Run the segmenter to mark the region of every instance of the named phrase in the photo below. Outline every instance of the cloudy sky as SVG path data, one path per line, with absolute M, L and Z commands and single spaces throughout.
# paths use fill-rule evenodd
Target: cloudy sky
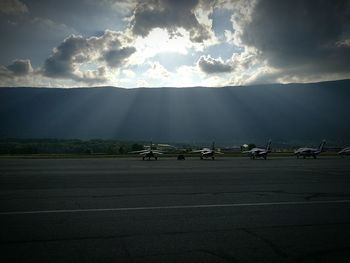
M 309 82 L 350 78 L 350 1 L 282 0 L 133 0 L 126 1 L 111 0 L 0 0 L 0 86 L 35 86 L 58 87 L 96 86 L 109 85 L 128 88 L 139 87 L 164 87 L 245 85 L 265 83 Z

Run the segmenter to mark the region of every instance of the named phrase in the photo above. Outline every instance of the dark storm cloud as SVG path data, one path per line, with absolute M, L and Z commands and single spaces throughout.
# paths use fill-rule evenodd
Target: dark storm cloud
M 176 34 L 179 27 L 183 28 L 189 31 L 190 39 L 194 42 L 201 42 L 209 38 L 209 33 L 207 28 L 200 23 L 194 13 L 194 9 L 198 6 L 200 0 L 181 0 L 177 1 L 173 0 L 148 0 L 146 1 L 139 1 L 137 4 L 130 22 L 130 24 L 132 31 L 135 35 L 147 36 L 150 31 L 154 28 L 160 28 L 167 29 L 170 34 Z
M 0 64 L 5 65 L 17 58 L 30 58 L 33 66 L 36 67 L 41 65 L 51 52 L 52 48 L 56 46 L 71 34 L 82 35 L 86 37 L 103 33 L 107 28 L 114 31 L 123 30 L 126 26 L 128 22 L 123 20 L 127 15 L 131 16 L 131 11 L 132 1 L 125 1 L 103 0 L 99 1 L 91 0 L 21 0 L 0 0 L 0 50 L 7 50 L 0 55 Z
M 1 37 L 0 46 L 0 50 L 6 50 L 6 52 L 2 52 L 0 58 L 0 64 L 9 64 L 13 59 L 20 58 L 30 58 L 33 66 L 37 66 L 41 64 L 44 59 L 50 54 L 50 50 L 65 38 L 71 34 L 76 33 L 74 29 L 70 28 L 63 24 L 59 24 L 47 18 L 33 18 L 28 14 L 17 16 L 0 16 L 0 33 Z
M 80 63 L 86 61 L 89 55 L 84 52 L 88 48 L 88 43 L 86 39 L 80 36 L 76 36 L 72 35 L 64 40 L 58 47 L 54 49 L 53 54 L 44 62 L 43 72 L 45 76 L 56 78 L 75 78 L 73 73 L 75 69 L 74 68 L 74 63 L 78 62 Z
M 10 71 L 15 75 L 21 76 L 26 75 L 33 71 L 30 61 L 31 60 L 25 60 L 20 59 L 12 61 L 12 64 L 8 65 L 6 68 Z
M 114 50 L 110 50 L 105 53 L 103 57 L 104 59 L 110 67 L 117 67 L 121 65 L 123 61 L 136 51 L 137 50 L 133 47 L 125 47 L 123 48 Z
M 257 3 L 251 17 L 251 22 L 247 24 L 243 27 L 243 33 L 241 39 L 243 43 L 257 48 L 268 61 L 270 65 L 282 69 L 289 69 L 298 75 L 298 68 L 300 74 L 322 73 L 326 73 L 346 71 L 350 71 L 350 45 L 347 44 L 350 37 L 350 2 L 345 0 L 333 1 L 310 0 L 310 1 L 299 0 L 287 1 L 274 0 L 266 1 L 262 0 Z
M 0 65 L 0 86 L 13 86 L 13 85 L 18 83 L 18 81 L 22 83 L 22 87 L 23 85 L 23 81 L 25 82 L 26 79 L 36 74 L 31 65 L 31 64 L 30 60 L 27 60 L 17 59 L 13 61 L 12 62 L 12 63 L 6 66 L 2 65 Z
M 226 63 L 221 59 L 215 59 L 209 56 L 206 57 L 202 55 L 198 61 L 198 65 L 201 70 L 207 74 L 225 73 L 230 72 L 233 70 L 233 66 L 227 63 Z
M 99 67 L 99 69 L 94 71 L 88 70 L 81 70 L 79 67 L 84 64 L 89 63 L 104 63 L 113 68 L 122 67 L 127 58 L 137 50 L 134 47 L 126 45 L 122 34 L 118 32 L 107 30 L 102 36 L 86 38 L 79 36 L 72 35 L 65 39 L 58 47 L 54 48 L 52 55 L 46 59 L 41 73 L 45 76 L 53 78 L 63 78 L 72 79 L 78 81 L 91 82 L 95 79 L 102 80 L 106 70 L 104 67 Z

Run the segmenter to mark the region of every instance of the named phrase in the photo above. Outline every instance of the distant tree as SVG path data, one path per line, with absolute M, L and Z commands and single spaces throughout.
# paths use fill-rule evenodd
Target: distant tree
M 192 151 L 192 147 L 188 145 L 182 145 L 182 152 L 191 152 Z
M 119 154 L 123 154 L 127 153 L 126 146 L 125 145 L 121 145 L 119 148 Z
M 120 153 L 122 146 L 118 149 L 116 145 L 110 145 L 108 148 L 107 153 L 110 154 L 116 154 Z
M 132 151 L 139 151 L 144 149 L 143 145 L 142 145 L 135 143 L 134 143 L 131 148 L 132 148 Z
M 93 150 L 91 148 L 87 148 L 89 149 L 86 149 L 85 153 L 88 154 L 93 154 Z

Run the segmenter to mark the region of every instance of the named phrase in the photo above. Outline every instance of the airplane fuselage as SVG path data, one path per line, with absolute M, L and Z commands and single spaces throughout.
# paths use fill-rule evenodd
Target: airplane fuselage
M 297 157 L 298 159 L 301 155 L 305 160 L 306 157 L 310 157 L 312 156 L 315 160 L 319 154 L 323 151 L 323 148 L 326 142 L 327 141 L 323 140 L 319 147 L 320 148 L 311 148 L 305 147 L 297 149 L 294 153 Z
M 200 157 L 201 159 L 206 158 L 210 158 L 215 159 L 215 152 L 213 151 L 209 151 L 207 152 L 203 152 L 201 153 L 201 157 Z
M 350 147 L 348 147 L 343 149 L 339 152 L 337 153 L 342 156 L 349 155 L 350 155 Z
M 265 149 L 259 148 L 255 148 L 251 149 L 248 153 L 248 155 L 253 159 L 262 157 L 261 158 L 267 159 L 267 155 L 269 151 Z
M 321 151 L 319 149 L 311 148 L 299 148 L 299 149 L 295 151 L 295 155 L 296 155 L 298 159 L 301 155 L 303 158 L 310 157 L 317 158 L 317 155 L 319 155 Z
M 266 161 L 268 153 L 272 152 L 271 151 L 271 147 L 270 149 L 271 143 L 271 139 L 270 139 L 267 144 L 266 148 L 261 148 L 255 147 L 248 151 L 247 151 L 242 152 L 248 154 L 248 155 L 251 159 L 260 158 L 264 158 Z
M 154 158 L 156 161 L 158 158 L 157 154 L 156 154 L 152 151 L 150 151 L 142 155 L 142 159 L 145 160 L 147 157 L 149 161 L 151 158 Z

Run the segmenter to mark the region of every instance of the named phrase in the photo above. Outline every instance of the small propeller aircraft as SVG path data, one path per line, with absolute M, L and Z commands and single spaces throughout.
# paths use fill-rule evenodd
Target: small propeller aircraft
M 324 139 L 318 148 L 308 148 L 306 147 L 297 149 L 294 153 L 297 157 L 298 159 L 301 155 L 304 158 L 312 156 L 315 160 L 319 154 L 323 151 L 323 148 L 326 142 Z
M 350 155 L 350 147 L 347 147 L 338 152 L 339 155 L 343 157 L 345 155 Z
M 213 141 L 211 148 L 204 148 L 200 150 L 195 150 L 191 152 L 194 153 L 200 153 L 200 159 L 203 160 L 205 158 L 211 158 L 213 161 L 215 158 L 215 154 L 223 154 L 222 152 L 218 151 L 215 150 L 215 144 Z
M 154 147 L 152 147 L 153 145 L 151 141 L 150 146 L 144 146 L 145 149 L 144 150 L 128 152 L 136 154 L 137 153 L 142 156 L 142 160 L 145 160 L 147 157 L 149 161 L 152 157 L 153 158 L 156 160 L 158 159 L 158 155 L 160 155 L 164 153 L 158 150 Z
M 253 159 L 263 157 L 266 161 L 268 153 L 272 152 L 271 151 L 271 139 L 267 142 L 266 148 L 257 148 L 257 147 L 252 149 L 248 151 L 243 151 L 243 153 L 247 153 L 250 158 Z

